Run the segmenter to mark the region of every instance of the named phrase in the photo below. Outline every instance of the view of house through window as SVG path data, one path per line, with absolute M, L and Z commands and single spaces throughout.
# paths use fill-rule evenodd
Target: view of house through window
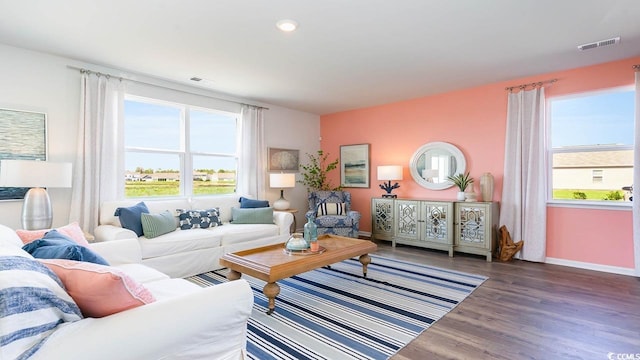
M 192 107 L 187 105 L 163 102 L 139 97 L 128 96 L 125 100 L 125 134 L 124 138 L 125 154 L 125 196 L 129 198 L 135 197 L 208 195 L 234 193 L 236 189 L 237 157 L 237 114 Z
M 552 200 L 613 201 L 620 202 L 629 201 L 631 193 L 623 188 L 632 186 L 633 174 L 634 116 L 634 90 L 630 88 L 619 88 L 606 91 L 580 94 L 549 99 L 550 148 Z

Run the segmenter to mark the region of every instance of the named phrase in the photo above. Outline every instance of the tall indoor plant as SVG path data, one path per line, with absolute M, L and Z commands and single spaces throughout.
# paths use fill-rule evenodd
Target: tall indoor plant
M 327 178 L 327 174 L 331 171 L 336 169 L 339 162 L 339 158 L 329 162 L 328 158 L 329 154 L 325 154 L 322 150 L 318 150 L 316 155 L 306 153 L 309 160 L 308 164 L 300 164 L 301 170 L 302 178 L 299 182 L 307 187 L 308 192 L 322 190 L 340 190 L 341 186 L 333 187 L 331 183 Z

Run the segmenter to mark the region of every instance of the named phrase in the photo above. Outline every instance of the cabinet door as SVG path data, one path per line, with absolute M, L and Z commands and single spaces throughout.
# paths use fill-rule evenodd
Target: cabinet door
M 490 224 L 487 223 L 490 209 L 486 204 L 480 204 L 476 203 L 472 204 L 457 203 L 456 218 L 457 228 L 456 245 L 490 249 L 490 241 L 488 231 L 490 231 Z
M 392 199 L 372 198 L 372 207 L 371 211 L 372 215 L 372 233 L 375 239 L 392 240 L 393 236 L 393 225 L 394 200 Z
M 403 239 L 417 240 L 419 236 L 418 231 L 418 224 L 419 206 L 420 202 L 407 200 L 395 200 L 394 222 L 396 242 L 401 243 Z
M 435 202 L 423 201 L 422 204 L 420 224 L 421 224 L 421 237 L 426 241 L 449 245 L 453 243 L 453 203 L 449 202 Z

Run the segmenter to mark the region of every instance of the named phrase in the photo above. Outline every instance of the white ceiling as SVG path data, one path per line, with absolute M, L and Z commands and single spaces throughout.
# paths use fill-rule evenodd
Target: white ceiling
M 95 64 L 203 87 L 241 98 L 322 114 L 376 105 L 522 77 L 595 64 L 640 55 L 640 0 L 268 0 L 0 0 L 0 43 L 51 53 Z M 621 36 L 621 44 L 584 51 L 577 51 L 577 45 L 610 38 Z M 296 32 L 287 34 L 275 29 L 275 22 L 285 18 L 295 19 L 300 25 Z M 209 80 L 199 85 L 189 80 L 193 75 Z

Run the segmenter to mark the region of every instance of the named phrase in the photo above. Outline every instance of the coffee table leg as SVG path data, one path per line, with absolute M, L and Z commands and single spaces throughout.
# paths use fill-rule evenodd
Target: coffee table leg
M 363 267 L 363 276 L 366 277 L 367 275 L 367 265 L 371 263 L 371 258 L 368 254 L 364 254 L 359 257 L 359 261 L 362 263 Z
M 280 291 L 280 287 L 277 283 L 273 282 L 274 283 L 268 283 L 264 286 L 263 291 L 264 295 L 268 298 L 268 308 L 267 315 L 270 315 L 275 309 L 275 299 L 277 295 L 278 295 Z
M 236 280 L 241 278 L 241 273 L 234 270 L 230 270 L 228 274 L 227 273 L 227 278 L 229 281 Z

